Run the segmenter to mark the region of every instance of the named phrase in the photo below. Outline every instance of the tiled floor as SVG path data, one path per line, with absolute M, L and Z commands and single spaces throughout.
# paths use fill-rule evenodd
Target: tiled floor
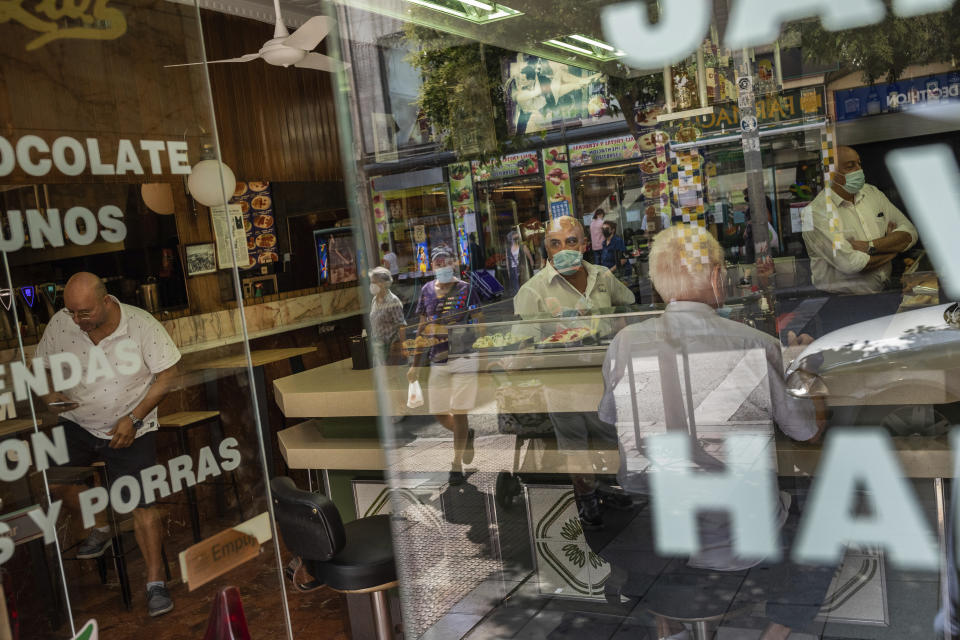
M 219 580 L 191 592 L 179 581 L 176 560 L 172 558 L 171 569 L 174 575 L 170 591 L 175 603 L 175 610 L 156 619 L 148 616 L 143 593 L 143 562 L 136 550 L 128 555 L 134 604 L 129 612 L 124 609 L 112 569 L 108 575 L 108 585 L 100 584 L 92 561 L 87 561 L 92 569 L 70 585 L 74 619 L 78 625 L 91 618 L 96 618 L 103 640 L 130 640 L 148 637 L 152 640 L 202 639 L 216 592 L 227 585 L 237 586 L 240 592 L 245 615 L 253 638 L 281 639 L 286 635 L 281 602 L 280 587 L 272 544 L 267 544 L 261 556 L 236 568 Z M 339 594 L 326 588 L 305 594 L 288 592 L 292 625 L 296 638 L 321 638 L 333 640 L 348 640 L 344 606 Z M 32 632 L 29 621 L 25 621 L 21 638 L 27 640 L 53 637 L 60 639 L 69 637 L 69 628 L 65 625 L 53 635 Z M 189 540 L 168 542 L 168 548 L 185 548 Z

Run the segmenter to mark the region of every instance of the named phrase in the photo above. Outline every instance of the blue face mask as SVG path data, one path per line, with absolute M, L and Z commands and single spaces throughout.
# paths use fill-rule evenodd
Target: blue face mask
M 442 267 L 435 270 L 435 276 L 437 281 L 441 283 L 448 283 L 454 281 L 454 272 L 453 267 Z
M 858 170 L 844 174 L 845 184 L 841 186 L 850 194 L 855 194 L 861 190 L 865 184 L 865 176 L 863 170 Z
M 569 249 L 564 249 L 553 255 L 552 260 L 554 268 L 562 275 L 571 275 L 577 272 L 581 265 L 582 255 L 580 251 Z

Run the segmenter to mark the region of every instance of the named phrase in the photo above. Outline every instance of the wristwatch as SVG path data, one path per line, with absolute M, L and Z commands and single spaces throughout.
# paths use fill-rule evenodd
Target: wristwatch
M 876 254 L 877 250 L 872 240 L 868 244 L 868 248 L 867 253 L 872 256 Z
M 143 419 L 138 418 L 131 413 L 127 416 L 132 422 L 133 426 L 136 432 L 143 427 L 144 423 Z

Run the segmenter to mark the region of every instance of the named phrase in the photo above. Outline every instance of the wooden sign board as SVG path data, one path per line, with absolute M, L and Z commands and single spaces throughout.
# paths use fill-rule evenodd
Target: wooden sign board
M 227 529 L 188 548 L 181 553 L 181 567 L 185 568 L 184 576 L 191 591 L 224 574 L 260 554 L 260 543 L 256 537 L 235 529 Z

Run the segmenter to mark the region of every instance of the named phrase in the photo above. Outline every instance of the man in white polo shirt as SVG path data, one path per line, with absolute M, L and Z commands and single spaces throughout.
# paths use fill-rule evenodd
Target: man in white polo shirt
M 36 355 L 48 363 L 51 355 L 68 352 L 78 357 L 85 367 L 79 384 L 62 392 L 53 392 L 43 398 L 51 410 L 62 415 L 70 457 L 69 466 L 87 466 L 98 460 L 104 461 L 110 483 L 126 475 L 139 478 L 142 470 L 157 464 L 156 433 L 158 428 L 157 406 L 172 385 L 180 353 L 163 326 L 147 311 L 121 303 L 108 293 L 101 279 L 92 273 L 82 272 L 70 277 L 64 290 L 65 308 L 52 317 L 37 347 Z M 161 524 L 156 509 L 142 502 L 133 512 L 136 540 L 146 562 L 148 611 L 152 617 L 172 611 L 173 603 L 162 579 Z M 98 527 L 78 548 L 77 558 L 93 558 L 102 555 L 111 544 L 111 534 L 108 527 Z

